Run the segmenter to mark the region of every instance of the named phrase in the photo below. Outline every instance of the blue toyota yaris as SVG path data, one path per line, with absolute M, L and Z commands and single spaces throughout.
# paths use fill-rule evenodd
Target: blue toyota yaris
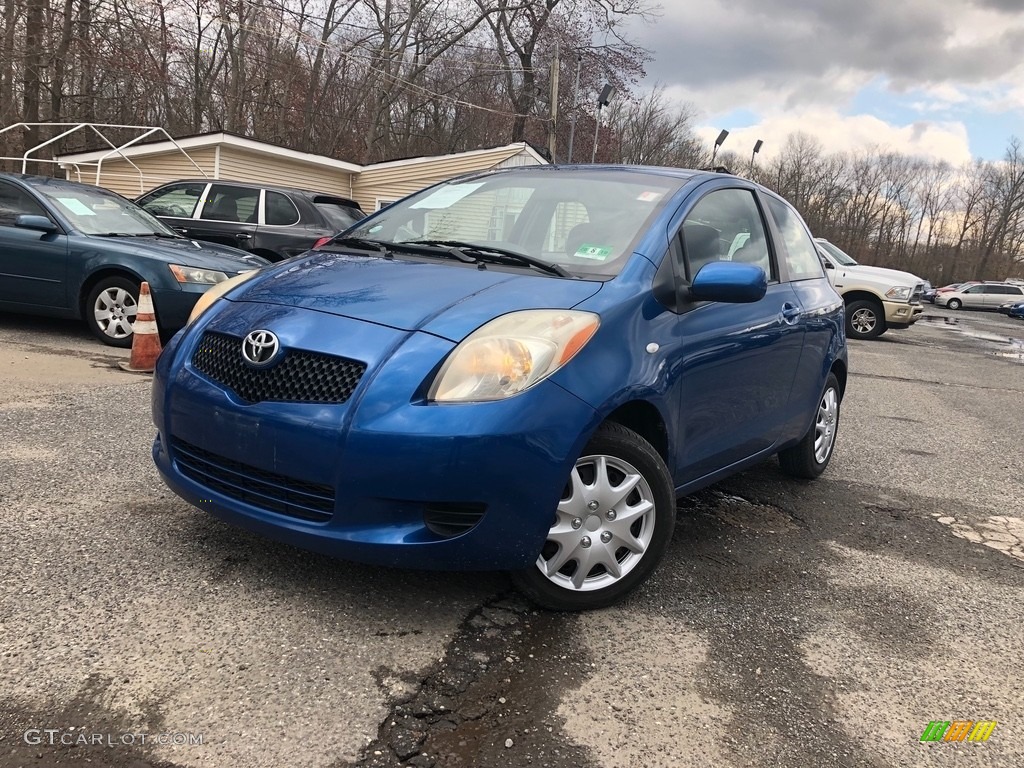
M 302 547 L 369 563 L 415 568 L 511 570 L 518 586 L 542 606 L 573 611 L 613 604 L 650 576 L 667 549 L 675 522 L 676 498 L 777 454 L 782 468 L 798 478 L 819 476 L 832 457 L 847 374 L 843 303 L 825 277 L 811 236 L 798 213 L 781 198 L 748 180 L 721 173 L 621 166 L 551 167 L 506 169 L 459 178 L 422 191 L 379 212 L 304 256 L 220 283 L 201 297 L 185 330 L 175 337 L 159 359 L 153 390 L 154 459 L 167 484 L 184 499 L 230 522 Z

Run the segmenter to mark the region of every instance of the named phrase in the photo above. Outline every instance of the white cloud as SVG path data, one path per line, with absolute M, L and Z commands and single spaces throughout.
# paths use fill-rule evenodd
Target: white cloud
M 966 127 L 959 123 L 917 122 L 905 125 L 892 125 L 872 115 L 843 115 L 833 110 L 818 108 L 766 117 L 754 125 L 732 129 L 720 152 L 734 151 L 742 162 L 748 162 L 755 142 L 759 139 L 765 141 L 757 161 L 767 161 L 782 150 L 788 137 L 799 132 L 812 136 L 820 142 L 825 152 L 854 152 L 871 147 L 878 147 L 911 155 L 944 160 L 955 166 L 972 160 Z M 722 128 L 711 126 L 699 126 L 695 132 L 710 148 Z

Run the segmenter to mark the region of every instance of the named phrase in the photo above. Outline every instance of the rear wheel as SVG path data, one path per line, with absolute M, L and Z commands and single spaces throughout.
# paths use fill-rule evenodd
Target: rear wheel
M 779 452 L 780 467 L 791 476 L 809 479 L 817 478 L 825 469 L 831 458 L 839 426 L 841 394 L 838 381 L 834 373 L 830 372 L 822 395 L 819 401 L 814 423 L 798 445 Z
M 130 347 L 133 339 L 133 324 L 138 311 L 139 283 L 122 276 L 112 276 L 101 279 L 92 289 L 87 297 L 84 314 L 86 323 L 93 334 L 106 344 L 118 347 Z
M 544 547 L 533 567 L 512 574 L 517 587 L 542 607 L 558 610 L 584 610 L 608 606 L 622 599 L 651 575 L 666 551 L 675 523 L 675 498 L 668 469 L 658 452 L 638 434 L 618 424 L 608 423 L 599 428 L 576 463 L 567 482 Z
M 875 301 L 863 299 L 852 302 L 846 308 L 847 326 L 847 334 L 850 338 L 859 339 L 871 339 L 880 335 L 887 329 L 881 305 Z

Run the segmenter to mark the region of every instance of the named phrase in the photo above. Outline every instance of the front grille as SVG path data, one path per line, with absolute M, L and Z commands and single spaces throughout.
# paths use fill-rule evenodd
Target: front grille
M 246 363 L 242 356 L 242 338 L 208 331 L 203 336 L 192 357 L 192 365 L 199 372 L 230 390 L 246 402 L 279 401 L 322 403 L 343 403 L 351 396 L 367 367 L 364 363 L 340 357 L 293 349 L 286 349 L 281 360 L 268 368 L 256 368 Z
M 310 521 L 325 522 L 332 517 L 335 501 L 334 489 L 330 486 L 312 483 L 256 468 L 197 447 L 177 438 L 171 438 L 175 465 L 185 476 L 202 485 L 232 498 L 266 510 Z
M 450 538 L 466 532 L 470 530 L 480 522 L 486 510 L 486 505 L 481 503 L 436 502 L 428 504 L 424 513 L 424 522 L 428 530 L 439 536 Z

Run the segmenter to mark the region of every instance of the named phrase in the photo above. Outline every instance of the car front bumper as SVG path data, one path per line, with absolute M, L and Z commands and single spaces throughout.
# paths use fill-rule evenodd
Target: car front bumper
M 909 304 L 905 302 L 900 303 L 896 302 L 883 302 L 887 326 L 892 327 L 908 327 L 915 323 L 920 317 L 923 312 L 923 306 L 919 303 Z
M 269 402 L 247 403 L 194 369 L 189 360 L 198 343 L 198 333 L 178 334 L 161 356 L 153 386 L 153 413 L 158 432 L 151 453 L 167 486 L 190 503 L 228 522 L 293 545 L 346 559 L 381 565 L 433 569 L 502 570 L 528 567 L 540 553 L 571 468 L 599 419 L 591 407 L 555 383 L 546 380 L 518 396 L 498 402 L 435 405 L 415 396 L 419 387 L 453 345 L 429 334 L 409 334 L 338 317 L 318 320 L 315 331 L 297 324 L 296 333 L 309 334 L 305 340 L 342 339 L 351 357 L 368 362 L 366 372 L 347 403 L 331 404 Z M 394 376 L 395 366 L 415 375 Z

